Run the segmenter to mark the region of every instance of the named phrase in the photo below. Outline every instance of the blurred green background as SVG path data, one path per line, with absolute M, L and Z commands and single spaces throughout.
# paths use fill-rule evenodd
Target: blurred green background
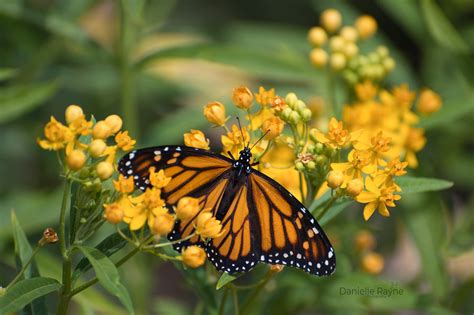
M 202 115 L 202 106 L 211 100 L 229 101 L 233 87 L 240 85 L 274 87 L 281 96 L 292 90 L 302 99 L 326 95 L 325 74 L 312 68 L 307 58 L 310 48 L 306 40 L 307 29 L 318 24 L 319 13 L 330 7 L 340 10 L 345 24 L 351 24 L 360 13 L 374 15 L 380 29 L 367 48 L 386 45 L 397 62 L 396 69 L 385 82 L 387 86 L 408 82 L 411 89 L 431 88 L 442 96 L 444 104 L 440 112 L 421 122 L 429 142 L 420 155 L 420 168 L 414 171 L 415 175 L 447 179 L 454 182 L 454 187 L 444 192 L 405 196 L 389 218 L 375 218 L 365 223 L 358 207 L 344 213 L 326 227 L 338 250 L 338 272 L 330 278 L 320 279 L 295 270 L 286 270 L 269 283 L 258 299 L 256 313 L 280 314 L 371 313 L 424 314 L 471 314 L 474 309 L 474 241 L 474 139 L 473 90 L 474 2 L 466 0 L 418 1 L 399 0 L 353 1 L 273 1 L 265 0 L 221 1 L 127 0 L 121 1 L 12 0 L 0 2 L 0 175 L 0 286 L 8 283 L 14 273 L 14 255 L 9 218 L 13 208 L 32 243 L 39 239 L 42 229 L 57 222 L 61 184 L 54 155 L 40 149 L 36 142 L 51 114 L 62 121 L 66 105 L 77 104 L 100 119 L 113 112 L 124 116 L 125 126 L 138 140 L 139 146 L 181 143 L 183 133 L 192 128 L 204 128 L 212 140 L 218 139 Z M 202 294 L 214 284 L 204 283 L 204 290 L 188 283 L 189 275 L 184 276 L 170 264 L 142 254 L 125 266 L 123 275 L 139 314 L 189 314 L 197 305 L 215 303 L 222 292 Z M 375 277 L 361 271 L 353 247 L 354 237 L 361 228 L 372 230 L 377 242 L 377 250 L 385 257 L 385 269 Z M 74 314 L 117 314 L 125 312 L 115 300 L 98 287 L 78 296 L 70 312 Z M 389 287 L 394 284 L 404 289 L 402 296 L 386 298 L 341 295 L 340 287 Z M 60 269 L 56 248 L 50 248 L 39 255 L 38 266 L 43 275 L 57 277 Z M 243 282 L 259 278 L 262 270 L 258 269 Z M 194 277 L 208 282 L 197 272 Z

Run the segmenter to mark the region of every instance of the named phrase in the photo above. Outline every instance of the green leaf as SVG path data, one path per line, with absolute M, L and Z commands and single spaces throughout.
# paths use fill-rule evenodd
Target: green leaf
M 457 31 L 450 22 L 438 5 L 433 0 L 421 0 L 421 8 L 424 19 L 428 29 L 434 39 L 442 46 L 449 50 L 460 53 L 466 54 L 470 51 L 469 47 Z
M 52 292 L 59 290 L 62 285 L 57 280 L 49 278 L 38 277 L 36 278 L 28 279 L 20 281 L 7 290 L 7 292 L 0 299 L 0 314 L 9 314 L 21 310 L 26 305 L 38 298 Z
M 98 250 L 106 256 L 109 257 L 118 251 L 126 246 L 127 241 L 121 237 L 119 233 L 113 233 L 107 237 L 94 248 Z M 90 262 L 87 258 L 82 258 L 84 259 L 80 260 L 75 269 L 72 276 L 73 282 L 75 282 L 80 276 L 82 274 L 88 271 L 92 266 Z M 129 229 L 126 228 L 121 231 L 125 234 L 129 234 Z
M 14 119 L 42 104 L 56 92 L 58 85 L 54 82 L 50 82 L 48 83 L 24 86 L 13 86 L 0 88 L 0 124 Z
M 8 80 L 9 79 L 15 76 L 17 72 L 17 69 L 11 68 L 0 68 L 0 81 Z
M 349 200 L 341 200 L 337 202 L 326 212 L 326 214 L 317 222 L 322 226 L 326 225 L 331 219 L 332 219 L 353 203 L 353 201 Z
M 26 235 L 19 223 L 14 211 L 11 211 L 11 219 L 12 229 L 15 245 L 15 252 L 19 259 L 21 263 L 21 268 L 25 265 L 30 258 L 33 252 Z M 31 265 L 24 271 L 25 278 L 31 278 Z
M 116 267 L 112 261 L 105 255 L 97 249 L 91 247 L 81 246 L 77 246 L 83 253 L 87 258 L 93 267 L 97 277 L 102 286 L 113 295 L 117 296 L 122 303 L 131 314 L 134 314 L 134 311 L 131 299 L 127 290 L 120 281 L 119 273 Z
M 416 177 L 404 176 L 396 179 L 397 184 L 402 188 L 401 194 L 408 194 L 424 192 L 433 191 L 437 191 L 447 189 L 453 186 L 453 182 L 448 181 L 440 179 L 430 178 Z
M 441 109 L 437 112 L 421 120 L 420 126 L 426 129 L 430 129 L 444 125 L 454 122 L 458 118 L 462 117 L 474 112 L 474 106 L 473 104 L 474 94 L 461 99 L 452 101 L 446 102 Z
M 224 272 L 219 279 L 216 285 L 216 290 L 218 290 L 225 286 L 227 284 L 233 281 L 239 277 L 241 276 L 239 275 L 231 275 L 225 272 Z

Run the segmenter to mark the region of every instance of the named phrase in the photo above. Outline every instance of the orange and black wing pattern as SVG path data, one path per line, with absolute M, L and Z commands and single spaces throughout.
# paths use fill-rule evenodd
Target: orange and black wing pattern
M 144 190 L 150 186 L 149 177 L 149 168 L 154 166 L 156 170 L 164 170 L 166 176 L 171 177 L 171 181 L 162 191 L 162 197 L 168 206 L 175 206 L 179 199 L 186 196 L 200 199 L 201 209 L 211 209 L 215 215 L 226 190 L 231 170 L 232 160 L 205 150 L 183 146 L 162 146 L 137 150 L 129 153 L 122 158 L 118 166 L 119 171 L 125 176 L 133 176 L 137 188 Z M 195 217 L 187 221 L 178 221 L 174 229 L 168 236 L 171 241 L 186 237 L 194 232 L 193 221 Z M 175 244 L 174 248 L 179 251 L 184 246 L 192 244 L 200 244 L 199 237 L 195 237 L 187 241 Z

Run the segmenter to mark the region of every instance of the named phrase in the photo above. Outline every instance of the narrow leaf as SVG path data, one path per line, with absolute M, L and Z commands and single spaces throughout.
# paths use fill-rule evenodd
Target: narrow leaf
M 225 272 L 224 272 L 219 279 L 216 285 L 216 290 L 218 290 L 220 289 L 229 283 L 241 276 L 239 275 L 231 275 Z
M 106 256 L 109 257 L 120 250 L 126 246 L 127 241 L 121 237 L 118 233 L 113 233 L 107 237 L 94 248 L 98 250 Z M 80 276 L 82 274 L 88 271 L 92 266 L 90 262 L 87 258 L 82 258 L 84 259 L 80 260 L 75 269 L 72 276 L 73 282 L 77 280 Z M 127 235 L 129 233 L 129 229 L 124 229 L 122 232 Z
M 332 219 L 353 203 L 353 201 L 347 200 L 340 200 L 342 201 L 338 202 L 329 209 L 326 213 L 318 222 L 321 226 L 325 225 Z
M 53 82 L 50 82 L 45 84 L 40 84 L 25 86 L 12 86 L 0 88 L 0 123 L 12 120 L 42 104 L 56 92 L 57 84 Z
M 119 299 L 129 312 L 129 313 L 134 314 L 132 302 L 128 292 L 126 288 L 121 284 L 120 279 L 119 273 L 116 267 L 112 261 L 105 255 L 97 249 L 90 247 L 82 246 L 78 246 L 78 247 L 88 259 L 95 271 L 97 278 L 104 288 L 112 294 L 118 297 Z
M 452 182 L 440 179 L 431 178 L 415 177 L 404 176 L 396 179 L 397 184 L 401 187 L 402 191 L 401 192 L 402 194 L 421 193 L 419 192 L 437 191 L 447 189 L 453 186 Z
M 29 243 L 26 235 L 19 223 L 14 211 L 11 211 L 11 221 L 14 240 L 15 246 L 15 253 L 18 257 L 20 261 L 22 267 L 25 265 L 31 256 L 33 251 Z M 30 278 L 31 274 L 31 266 L 29 266 L 25 272 L 25 278 Z
M 434 39 L 442 46 L 449 50 L 460 53 L 469 53 L 469 47 L 444 14 L 440 7 L 432 0 L 423 0 L 421 3 L 421 9 L 428 29 Z
M 0 314 L 7 314 L 19 311 L 26 305 L 38 298 L 52 292 L 59 290 L 62 285 L 57 280 L 49 278 L 38 277 L 36 278 L 28 279 L 20 281 L 12 286 L 0 299 Z

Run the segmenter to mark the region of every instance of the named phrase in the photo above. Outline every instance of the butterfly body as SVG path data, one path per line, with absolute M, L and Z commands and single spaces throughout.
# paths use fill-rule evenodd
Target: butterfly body
M 184 247 L 195 244 L 205 248 L 209 259 L 217 269 L 230 273 L 245 272 L 250 270 L 258 263 L 289 265 L 319 276 L 329 275 L 334 272 L 336 263 L 334 251 L 328 239 L 314 218 L 306 208 L 280 184 L 252 167 L 252 154 L 247 146 L 240 152 L 238 159 L 230 158 L 205 150 L 182 146 L 161 146 L 134 151 L 123 157 L 119 164 L 119 171 L 126 176 L 134 176 L 135 186 L 143 190 L 150 186 L 148 179 L 148 168 L 153 167 L 157 170 L 163 169 L 166 175 L 172 178 L 170 182 L 162 191 L 162 197 L 168 205 L 175 206 L 180 198 L 188 196 L 199 199 L 202 209 L 209 209 L 223 226 L 223 235 L 210 240 L 203 241 L 197 235 L 188 240 L 177 243 L 173 247 L 179 252 Z M 194 230 L 193 218 L 187 221 L 177 221 L 174 229 L 167 237 L 172 241 L 188 237 Z

